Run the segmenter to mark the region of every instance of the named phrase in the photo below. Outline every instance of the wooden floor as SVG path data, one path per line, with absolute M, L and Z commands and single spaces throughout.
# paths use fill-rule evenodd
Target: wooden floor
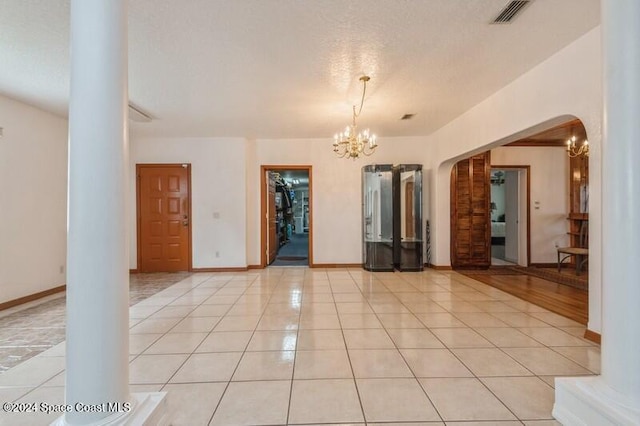
M 463 274 L 484 283 L 554 312 L 586 325 L 588 320 L 588 292 L 583 290 L 559 284 L 536 277 L 522 274 L 513 275 L 499 274 L 501 273 L 491 274 L 488 270 L 481 273 L 476 273 L 466 270 Z

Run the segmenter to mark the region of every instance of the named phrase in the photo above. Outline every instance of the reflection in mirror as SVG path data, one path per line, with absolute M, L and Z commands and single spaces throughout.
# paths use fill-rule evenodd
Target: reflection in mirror
M 372 270 L 393 270 L 392 250 L 393 230 L 392 165 L 369 165 L 362 168 L 362 181 L 363 259 L 365 269 Z
M 423 251 L 422 198 L 422 166 L 415 164 L 402 164 L 394 167 L 394 184 L 395 198 L 394 203 L 395 207 L 396 221 L 394 233 L 394 268 L 404 271 L 412 270 L 417 271 L 422 270 L 423 266 L 422 259 Z

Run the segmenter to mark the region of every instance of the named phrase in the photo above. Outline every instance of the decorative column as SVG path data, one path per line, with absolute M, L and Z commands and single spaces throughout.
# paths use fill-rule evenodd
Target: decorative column
M 640 353 L 640 324 L 638 268 L 640 257 L 640 169 L 637 164 L 640 159 L 640 45 L 640 3 L 636 0 L 602 0 L 602 23 L 604 95 L 602 191 L 603 254 L 602 323 L 602 375 L 590 378 L 565 378 L 556 380 L 556 403 L 553 415 L 565 425 L 589 424 L 606 425 L 640 425 L 640 363 L 637 358 Z
M 53 424 L 64 425 L 137 424 L 141 424 L 140 412 L 147 417 L 155 410 L 148 404 L 153 398 L 148 395 L 133 397 L 129 394 L 129 321 L 128 226 L 127 213 L 129 153 L 127 120 L 128 106 L 127 73 L 127 0 L 71 0 L 71 88 L 69 112 L 69 177 L 67 263 L 66 398 L 67 412 Z

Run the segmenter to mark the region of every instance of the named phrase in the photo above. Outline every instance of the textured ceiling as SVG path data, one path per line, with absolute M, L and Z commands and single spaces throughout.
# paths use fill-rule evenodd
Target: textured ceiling
M 258 138 L 329 138 L 351 120 L 351 105 L 359 102 L 361 74 L 372 76 L 359 125 L 371 127 L 380 137 L 422 135 L 431 133 L 599 24 L 599 0 L 535 0 L 509 25 L 488 24 L 509 1 L 505 0 L 130 0 L 130 101 L 154 117 L 153 123 L 132 125 L 136 134 L 148 136 L 228 136 Z M 62 115 L 67 113 L 69 82 L 69 0 L 0 0 L 0 93 Z M 404 113 L 417 114 L 411 121 L 399 121 Z

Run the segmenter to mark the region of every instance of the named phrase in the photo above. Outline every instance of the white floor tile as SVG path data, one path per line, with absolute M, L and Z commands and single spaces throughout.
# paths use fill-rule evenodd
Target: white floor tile
M 369 349 L 367 350 L 349 350 L 349 355 L 353 369 L 356 378 L 392 378 L 413 377 L 413 374 L 409 368 L 398 350 L 394 349 L 376 350 Z
M 245 352 L 232 378 L 233 381 L 249 381 L 272 380 L 291 380 L 293 375 L 293 367 L 295 351 L 269 351 L 267 352 Z
M 14 367 L 0 375 L 0 386 L 35 387 L 49 380 L 62 371 L 65 367 L 65 361 L 63 357 L 34 357 Z
M 132 392 L 169 391 L 168 402 L 174 425 L 221 425 L 348 424 L 398 426 L 430 425 L 503 426 L 549 426 L 558 424 L 551 418 L 555 376 L 596 374 L 600 371 L 600 347 L 582 338 L 584 326 L 452 271 L 427 270 L 421 273 L 372 273 L 359 268 L 321 269 L 271 267 L 262 271 L 195 274 L 132 307 L 130 338 L 130 379 Z M 63 343 L 0 374 L 0 399 L 9 401 L 35 397 L 62 401 L 65 378 Z M 0 424 L 34 424 L 33 418 L 0 416 Z M 47 424 L 54 419 L 44 418 L 36 424 Z
M 205 338 L 208 333 L 168 333 L 160 338 L 147 349 L 145 350 L 144 354 L 153 354 L 192 353 Z
M 297 341 L 297 331 L 256 331 L 253 335 L 246 351 L 288 351 L 296 349 Z
M 345 349 L 345 341 L 341 330 L 300 330 L 298 335 L 297 350 L 312 350 L 335 349 Z
M 171 379 L 171 383 L 219 382 L 225 382 L 230 380 L 240 360 L 242 353 L 238 352 L 223 352 L 221 353 L 199 353 L 191 355 Z
M 346 349 L 340 350 L 301 351 L 296 352 L 294 379 L 329 379 L 352 378 L 353 375 Z
M 289 401 L 291 381 L 265 381 L 261 382 L 236 382 L 230 383 L 216 411 L 210 424 L 214 426 L 245 425 L 281 425 L 287 423 L 287 412 Z
M 219 401 L 226 387 L 226 383 L 191 383 L 189 384 L 168 384 L 162 390 L 167 392 L 167 411 L 170 413 L 172 426 L 207 426 Z
M 505 352 L 536 375 L 586 375 L 591 374 L 588 370 L 574 362 L 561 355 L 549 348 L 503 348 Z
M 132 361 L 130 365 L 129 379 L 131 384 L 165 384 L 181 366 L 188 357 L 188 355 L 181 355 L 175 354 L 173 355 L 141 355 Z
M 396 347 L 384 329 L 363 329 L 361 330 L 343 330 L 344 336 L 348 349 L 392 349 Z
M 515 417 L 504 404 L 493 395 L 477 378 L 434 378 L 432 379 L 420 379 L 420 382 L 431 400 L 442 417 L 446 421 L 483 420 L 515 420 Z
M 416 377 L 471 377 L 473 374 L 447 349 L 401 349 L 400 352 Z
M 514 413 L 520 418 L 529 420 L 540 419 L 554 419 L 551 415 L 554 401 L 554 394 L 553 389 L 537 377 L 514 377 L 512 378 L 482 378 L 481 381 Z
M 414 422 L 433 421 L 441 420 L 439 416 L 417 381 L 413 379 L 358 379 L 357 384 L 367 422 L 402 421 Z
M 485 348 L 473 348 L 471 349 L 452 349 L 452 351 L 477 377 L 496 376 L 529 376 L 533 374 L 528 370 L 509 356 L 499 349 Z
M 227 332 L 218 332 L 214 331 L 207 336 L 196 350 L 197 353 L 206 352 L 243 352 L 247 346 L 253 334 L 251 331 Z
M 444 346 L 440 340 L 430 331 L 425 329 L 399 329 L 394 328 L 390 329 L 387 329 L 387 331 L 398 348 L 444 348 Z
M 289 418 L 289 423 L 342 423 L 363 422 L 364 420 L 356 388 L 353 380 L 294 380 L 293 385 Z

